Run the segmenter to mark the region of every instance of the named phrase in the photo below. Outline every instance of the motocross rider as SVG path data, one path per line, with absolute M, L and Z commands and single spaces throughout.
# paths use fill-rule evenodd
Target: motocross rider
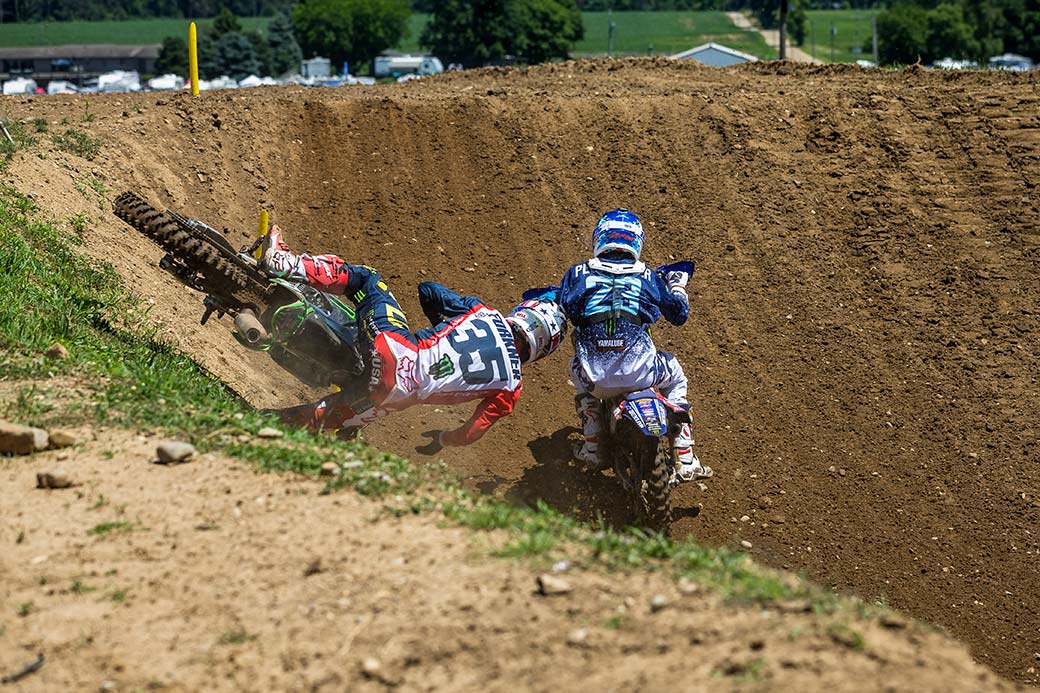
M 258 266 L 270 276 L 305 282 L 322 291 L 345 295 L 356 304 L 362 344 L 361 353 L 368 354 L 368 401 L 350 402 L 334 393 L 316 403 L 283 410 L 284 418 L 317 429 L 340 429 L 340 437 L 352 437 L 359 429 L 385 414 L 419 404 L 452 404 L 475 399 L 482 400 L 471 417 L 459 428 L 449 431 L 427 431 L 430 443 L 417 449 L 432 455 L 444 446 L 463 446 L 478 440 L 497 420 L 511 413 L 522 388 L 521 365 L 542 358 L 558 348 L 567 325 L 558 305 L 551 300 L 524 301 L 506 317 L 474 297 L 464 297 L 432 281 L 419 284 L 420 306 L 433 327 L 411 332 L 402 308 L 375 268 L 349 264 L 335 255 L 293 254 L 281 239 L 281 231 L 276 224 L 263 239 Z
M 593 258 L 572 266 L 562 280 L 558 297 L 564 313 L 575 327 L 575 355 L 571 364 L 571 378 L 576 390 L 576 408 L 582 423 L 584 440 L 575 456 L 592 471 L 603 468 L 598 456 L 599 435 L 602 428 L 599 400 L 654 387 L 671 403 L 688 411 L 687 378 L 674 354 L 656 350 L 648 328 L 662 316 L 672 324 L 681 325 L 688 319 L 689 305 L 686 288 L 693 265 L 681 263 L 663 268 L 664 276 L 640 261 L 644 238 L 643 228 L 637 215 L 625 209 L 614 209 L 600 218 L 592 234 Z M 674 442 L 678 464 L 672 482 L 710 478 L 713 474 L 711 468 L 701 464 L 694 452 L 690 424 L 682 424 Z

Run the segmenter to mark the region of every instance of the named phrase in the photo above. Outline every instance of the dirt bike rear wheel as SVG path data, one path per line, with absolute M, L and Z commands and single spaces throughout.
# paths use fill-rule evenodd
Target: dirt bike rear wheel
M 663 436 L 657 440 L 656 454 L 645 481 L 645 486 L 643 490 L 643 500 L 645 505 L 648 524 L 655 529 L 667 530 L 672 518 L 670 498 L 671 488 L 670 482 L 673 468 L 673 458 L 674 450 L 669 439 Z
M 117 197 L 113 204 L 113 213 L 156 243 L 201 276 L 199 283 L 205 292 L 223 298 L 228 304 L 261 305 L 267 292 L 267 286 L 255 276 L 255 270 L 244 265 L 225 238 L 214 238 L 212 230 L 190 227 L 182 217 L 169 212 L 160 212 L 134 192 L 125 192 Z

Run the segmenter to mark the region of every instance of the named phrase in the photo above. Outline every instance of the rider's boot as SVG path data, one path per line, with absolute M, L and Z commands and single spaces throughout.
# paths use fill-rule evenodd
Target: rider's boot
M 673 483 L 687 482 L 713 477 L 713 469 L 701 463 L 693 451 L 693 444 L 692 433 L 690 424 L 685 423 L 680 425 L 679 432 L 675 435 L 674 445 L 677 462 Z
M 259 269 L 272 277 L 302 281 L 306 281 L 307 277 L 305 268 L 300 257 L 292 253 L 288 246 L 282 240 L 280 227 L 273 224 L 269 231 L 263 238 L 261 245 L 261 253 L 258 263 Z
M 590 471 L 600 471 L 603 467 L 599 458 L 598 451 L 599 435 L 601 431 L 601 417 L 599 400 L 590 394 L 586 393 L 575 396 L 576 411 L 581 419 L 584 439 L 579 449 L 575 450 L 574 457 Z

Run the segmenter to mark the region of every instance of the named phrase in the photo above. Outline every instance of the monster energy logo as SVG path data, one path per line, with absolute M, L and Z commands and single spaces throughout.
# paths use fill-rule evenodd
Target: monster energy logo
M 429 369 L 429 373 L 436 381 L 447 377 L 453 374 L 455 369 L 454 364 L 450 357 L 446 354 L 436 362 L 431 365 Z

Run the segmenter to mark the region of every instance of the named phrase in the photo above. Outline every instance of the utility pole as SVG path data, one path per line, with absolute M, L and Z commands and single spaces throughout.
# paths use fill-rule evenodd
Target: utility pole
M 779 39 L 779 60 L 786 60 L 786 49 L 787 21 L 789 0 L 780 0 Z
M 608 33 L 607 52 L 607 56 L 611 57 L 613 49 L 613 41 L 616 28 L 616 24 L 612 18 L 612 9 L 608 6 Z
M 877 28 L 876 24 L 877 14 L 873 14 L 871 19 L 872 25 L 872 44 L 873 60 L 875 67 L 879 64 L 878 41 Z

